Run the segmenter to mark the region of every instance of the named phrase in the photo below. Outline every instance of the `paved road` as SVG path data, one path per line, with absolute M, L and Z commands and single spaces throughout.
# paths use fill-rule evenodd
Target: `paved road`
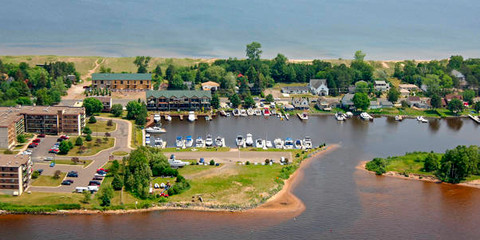
M 49 187 L 43 187 L 31 186 L 28 190 L 32 191 L 49 192 L 73 192 L 76 187 L 86 187 L 95 174 L 97 169 L 101 167 L 107 163 L 112 152 L 119 151 L 123 151 L 130 152 L 131 150 L 130 144 L 131 134 L 131 123 L 125 120 L 115 119 L 111 118 L 117 125 L 117 129 L 111 133 L 115 139 L 115 143 L 114 147 L 102 151 L 93 156 L 79 157 L 83 160 L 94 160 L 85 169 L 81 166 L 71 165 L 64 165 L 58 164 L 54 167 L 49 167 L 48 163 L 39 163 L 38 159 L 45 155 L 45 149 L 48 150 L 53 145 L 57 138 L 58 137 L 49 136 L 40 144 L 32 155 L 37 159 L 36 163 L 33 165 L 35 170 L 40 169 L 44 170 L 43 175 L 53 175 L 56 170 L 60 170 L 63 172 L 78 171 L 79 178 L 65 178 L 74 180 L 73 184 L 69 186 Z M 55 159 L 67 159 L 69 160 L 73 157 L 68 157 L 56 156 Z M 110 118 L 97 117 L 97 119 L 107 120 Z M 123 157 L 116 157 L 116 159 L 120 159 Z

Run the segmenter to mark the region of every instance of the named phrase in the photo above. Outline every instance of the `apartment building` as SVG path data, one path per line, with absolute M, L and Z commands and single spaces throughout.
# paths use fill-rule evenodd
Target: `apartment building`
M 110 112 L 112 105 L 112 98 L 108 96 L 93 96 L 93 98 L 95 98 L 102 102 L 103 107 L 102 112 Z
M 17 195 L 21 195 L 29 186 L 31 180 L 31 176 L 33 172 L 33 163 L 29 155 L 6 155 L 0 154 L 0 192 L 6 194 Z
M 147 108 L 150 111 L 194 111 L 209 110 L 211 107 L 211 91 L 199 91 L 177 90 L 155 91 L 150 90 L 146 92 L 146 96 Z
M 149 73 L 134 73 L 136 74 L 128 73 L 93 73 L 92 76 L 92 88 L 106 88 L 114 91 L 117 90 L 147 90 L 151 89 L 152 85 L 151 80 L 153 75 Z

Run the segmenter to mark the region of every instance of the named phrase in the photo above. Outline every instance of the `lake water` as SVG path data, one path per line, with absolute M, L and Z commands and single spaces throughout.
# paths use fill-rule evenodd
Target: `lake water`
M 306 204 L 306 211 L 294 219 L 284 219 L 280 217 L 254 215 L 246 213 L 213 213 L 182 211 L 167 211 L 111 216 L 94 215 L 84 216 L 0 216 L 0 235 L 2 239 L 44 239 L 48 238 L 87 239 L 105 238 L 110 239 L 270 239 L 478 239 L 480 235 L 480 190 L 466 187 L 407 180 L 378 176 L 356 169 L 360 161 L 369 160 L 376 156 L 385 157 L 413 151 L 434 151 L 443 152 L 458 145 L 478 144 L 480 127 L 469 119 L 434 120 L 427 124 L 422 124 L 413 119 L 396 122 L 390 118 L 378 118 L 371 122 L 352 119 L 342 123 L 335 120 L 333 116 L 311 116 L 307 122 L 301 122 L 297 117 L 285 122 L 277 119 L 251 118 L 218 118 L 211 122 L 200 121 L 193 123 L 174 121 L 165 125 L 168 135 L 203 135 L 207 132 L 214 132 L 227 137 L 250 131 L 255 134 L 273 136 L 281 132 L 292 136 L 309 134 L 315 142 L 340 143 L 340 148 L 316 160 L 305 170 L 305 176 L 294 192 Z
M 197 0 L 156 1 L 152 0 L 106 0 L 102 1 L 84 0 L 71 1 L 55 0 L 36 1 L 26 0 L 22 1 L 2 1 L 0 20 L 0 55 L 41 54 L 72 55 L 128 56 L 145 55 L 164 57 L 245 57 L 245 44 L 255 41 L 262 43 L 264 53 L 263 57 L 270 58 L 281 52 L 291 59 L 352 58 L 354 52 L 360 49 L 367 53 L 367 59 L 414 59 L 446 58 L 454 54 L 459 54 L 469 57 L 479 57 L 480 30 L 480 2 L 470 0 L 445 0 L 429 1 L 407 0 L 402 1 L 386 0 L 300 0 L 296 1 L 284 0 L 229 0 L 219 1 Z

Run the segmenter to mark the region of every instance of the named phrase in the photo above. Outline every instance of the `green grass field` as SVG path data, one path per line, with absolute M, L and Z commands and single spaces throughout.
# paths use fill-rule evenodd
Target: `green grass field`
M 60 177 L 58 179 L 54 179 L 53 176 L 44 175 L 40 175 L 37 179 L 34 179 L 31 185 L 34 186 L 60 186 L 61 182 L 62 182 L 66 175 L 66 173 L 61 173 Z
M 41 192 L 33 192 L 29 194 L 24 192 L 21 196 L 1 195 L 0 193 L 0 202 L 7 203 L 11 203 L 21 205 L 33 205 L 35 206 L 40 205 L 61 204 L 78 203 L 84 196 L 80 194 L 70 193 L 63 193 Z
M 80 147 L 79 146 L 75 146 L 65 155 L 61 155 L 64 156 L 91 156 L 105 149 L 107 149 L 113 147 L 115 142 L 115 139 L 111 137 L 106 139 L 108 140 L 105 143 L 104 138 L 104 137 L 92 137 L 92 141 L 88 142 L 84 140 L 84 146 L 88 149 L 83 152 L 80 151 Z M 101 140 L 101 144 L 97 145 L 96 140 L 97 142 L 97 138 Z
M 97 120 L 97 122 L 95 123 L 87 123 L 86 126 L 87 126 L 94 132 L 111 132 L 116 130 L 116 124 L 117 123 L 113 122 L 112 126 L 108 126 L 107 123 L 108 121 L 101 120 Z
M 55 162 L 57 164 L 74 165 L 83 165 L 84 167 L 89 165 L 92 161 L 93 160 L 86 160 L 80 159 L 80 163 L 76 164 L 72 161 L 70 160 L 56 159 Z

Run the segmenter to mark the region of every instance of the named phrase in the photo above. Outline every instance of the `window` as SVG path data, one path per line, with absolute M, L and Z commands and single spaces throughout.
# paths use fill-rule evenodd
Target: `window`
M 120 84 L 123 84 L 123 79 L 121 82 L 120 80 Z
M 140 81 L 140 84 L 143 84 L 143 81 Z

